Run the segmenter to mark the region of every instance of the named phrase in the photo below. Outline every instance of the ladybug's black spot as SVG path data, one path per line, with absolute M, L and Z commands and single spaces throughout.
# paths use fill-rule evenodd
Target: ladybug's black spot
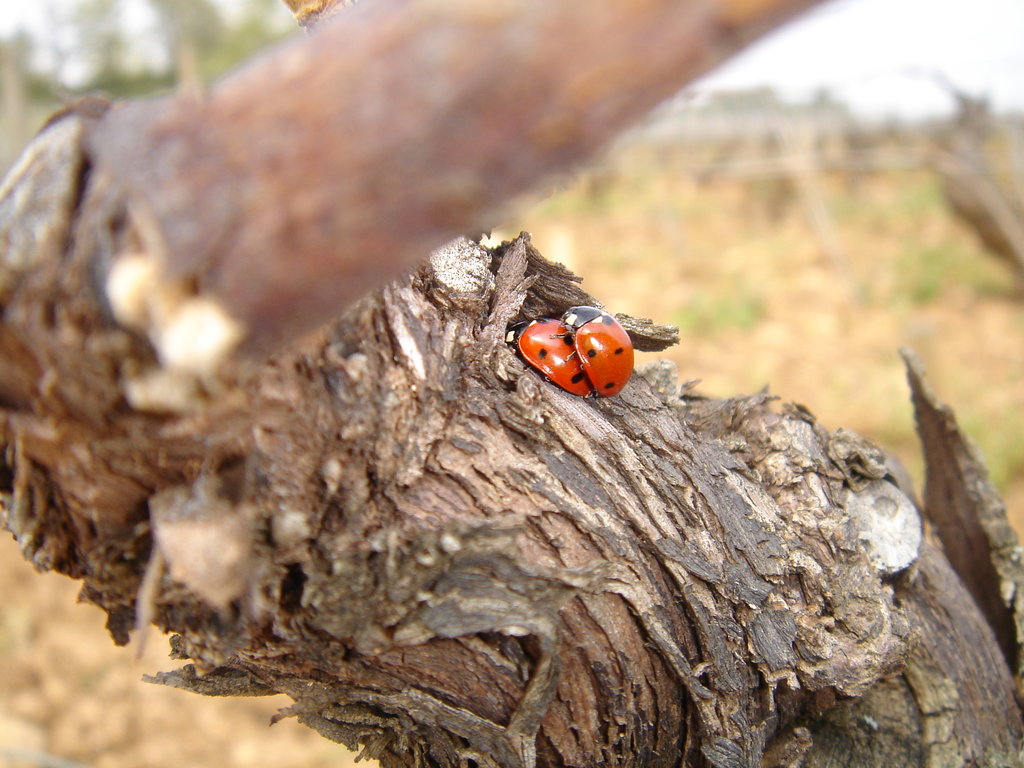
M 538 353 L 538 356 L 542 359 L 546 358 L 548 354 L 548 350 L 541 348 Z
M 597 355 L 597 351 L 596 349 L 595 349 L 588 350 L 587 355 L 589 358 L 593 358 Z
M 606 389 L 610 389 L 614 387 L 615 386 L 615 382 L 609 382 L 603 387 Z
M 568 346 L 573 346 L 574 343 L 572 338 L 570 335 L 566 335 L 562 337 L 564 344 Z
M 618 355 L 623 353 L 625 351 L 624 350 L 621 346 L 614 351 L 614 354 Z
M 580 382 L 584 379 L 584 373 L 580 372 L 575 375 L 571 378 L 572 383 L 576 384 Z

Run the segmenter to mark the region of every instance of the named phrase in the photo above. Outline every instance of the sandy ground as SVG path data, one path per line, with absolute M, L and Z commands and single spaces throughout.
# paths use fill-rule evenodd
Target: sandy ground
M 0 592 L 3 596 L 0 611 L 0 768 L 45 766 L 43 755 L 57 756 L 97 768 L 231 767 L 338 768 L 352 764 L 354 755 L 289 718 L 269 728 L 270 716 L 291 702 L 284 696 L 242 700 L 205 698 L 141 681 L 141 675 L 174 668 L 179 663 L 167 660 L 167 640 L 154 630 L 147 638 L 141 659 L 135 647 L 116 648 L 108 638 L 102 613 L 93 606 L 77 603 L 78 583 L 56 574 L 38 574 L 22 559 L 14 541 L 5 533 L 0 539 Z M 18 753 L 30 759 L 11 759 Z

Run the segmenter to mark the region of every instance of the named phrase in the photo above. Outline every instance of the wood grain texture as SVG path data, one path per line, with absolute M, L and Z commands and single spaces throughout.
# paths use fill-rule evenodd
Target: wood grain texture
M 926 467 L 924 494 L 925 511 L 954 569 L 981 609 L 1020 685 L 1023 663 L 1021 649 L 1024 638 L 1024 550 L 1008 521 L 1005 505 L 991 481 L 977 450 L 960 428 L 951 407 L 940 401 L 926 382 L 923 362 L 910 350 L 903 350 Z
M 899 592 L 918 633 L 902 672 L 879 681 L 860 698 L 842 701 L 801 724 L 811 735 L 799 756 L 805 768 L 866 768 L 879 765 L 924 766 L 959 765 L 1011 766 L 1019 764 L 1022 727 L 1012 672 L 1002 659 L 994 635 L 940 550 L 926 543 L 919 562 Z

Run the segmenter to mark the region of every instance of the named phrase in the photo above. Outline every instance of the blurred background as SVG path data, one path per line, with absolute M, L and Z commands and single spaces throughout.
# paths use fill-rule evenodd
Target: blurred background
M 897 454 L 920 483 L 922 466 L 898 347 L 910 346 L 923 357 L 933 386 L 978 446 L 1019 530 L 1024 526 L 1024 50 L 1024 7 L 1016 0 L 835 0 L 772 36 L 667 102 L 581 173 L 550 184 L 493 232 L 500 239 L 528 229 L 544 255 L 568 265 L 609 309 L 680 325 L 683 342 L 665 354 L 704 393 L 722 397 L 768 388 L 782 399 L 803 404 L 830 429 L 846 426 Z M 5 534 L 0 549 L 0 767 L 23 766 L 344 766 L 353 756 L 288 718 L 268 730 L 269 719 L 288 699 L 214 700 L 142 683 L 140 675 L 171 668 L 165 639 L 153 631 L 142 650 L 114 648 L 94 607 L 76 604 L 77 585 L 61 576 L 34 573 Z M 100 90 L 116 98 L 143 98 L 210 81 L 282 38 L 299 33 L 281 0 L 39 0 L 8 5 L 0 19 L 0 171 L 8 167 L 48 114 L 76 95 Z

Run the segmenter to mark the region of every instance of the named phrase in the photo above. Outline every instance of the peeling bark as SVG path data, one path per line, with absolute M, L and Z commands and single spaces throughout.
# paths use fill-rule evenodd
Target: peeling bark
M 959 428 L 952 409 L 939 401 L 924 380 L 924 366 L 911 350 L 903 350 L 927 469 L 924 493 L 924 510 L 954 569 L 984 614 L 987 623 L 997 638 L 1005 660 L 1016 676 L 1018 691 L 1024 691 L 1021 649 L 1024 632 L 1024 551 L 1008 520 L 1005 507 L 974 446 Z
M 240 379 L 234 395 L 201 415 L 149 417 L 161 438 L 215 422 L 229 439 L 216 448 L 194 441 L 189 455 L 118 526 L 110 519 L 92 547 L 73 521 L 95 515 L 22 436 L 32 417 L 8 414 L 4 438 L 22 452 L 9 461 L 20 496 L 10 499 L 7 524 L 38 564 L 69 564 L 84 580 L 84 596 L 108 610 L 115 638 L 126 641 L 142 579 L 161 554 L 151 612 L 157 624 L 176 633 L 175 652 L 198 663 L 158 681 L 212 695 L 289 694 L 296 704 L 282 712 L 389 765 L 677 765 L 754 766 L 796 743 L 807 765 L 835 764 L 837 754 L 929 755 L 979 718 L 998 719 L 1000 737 L 956 745 L 988 766 L 1006 764 L 1022 734 L 1011 678 L 989 628 L 941 555 L 932 547 L 894 579 L 865 546 L 867 520 L 850 516 L 851 500 L 883 481 L 900 493 L 866 441 L 830 435 L 802 409 L 775 408 L 767 395 L 715 402 L 687 395 L 658 366 L 608 401 L 573 398 L 525 369 L 501 338 L 531 301 L 551 315 L 586 297 L 568 273 L 547 267 L 523 237 L 495 252 L 457 241 L 415 274 L 358 303 L 330 328 Z M 850 752 L 850 718 L 900 736 L 894 747 L 879 736 L 871 753 Z M 218 569 L 226 551 L 243 553 L 226 575 Z M 110 445 L 94 444 L 95 462 L 111 463 Z

